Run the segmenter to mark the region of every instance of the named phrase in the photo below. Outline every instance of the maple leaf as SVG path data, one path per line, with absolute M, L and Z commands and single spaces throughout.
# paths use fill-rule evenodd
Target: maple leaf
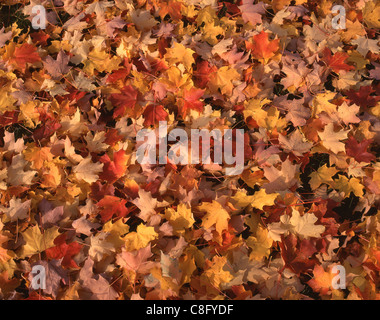
M 212 74 L 217 71 L 217 70 L 216 66 L 210 66 L 210 62 L 204 60 L 202 61 L 197 63 L 196 66 L 196 70 L 193 74 L 195 79 L 194 80 L 195 85 L 200 88 L 203 89 L 206 87 L 209 81 Z
M 292 213 L 291 217 L 284 215 L 280 217 L 280 222 L 272 223 L 268 225 L 269 235 L 274 241 L 281 241 L 281 235 L 288 235 L 289 233 L 293 233 L 297 235 L 301 238 L 305 238 L 307 239 L 311 237 L 318 238 L 324 232 L 325 228 L 323 225 L 316 225 L 315 223 L 319 219 L 312 213 L 306 213 L 301 216 L 298 210 L 292 208 Z
M 72 258 L 78 254 L 83 246 L 76 242 L 72 242 L 68 244 L 66 242 L 67 234 L 65 233 L 57 237 L 54 241 L 55 247 L 48 248 L 45 252 L 48 258 L 57 260 L 62 259 L 61 265 L 65 268 L 71 268 L 78 269 L 79 267 L 76 262 Z
M 165 214 L 165 218 L 168 220 L 175 230 L 180 231 L 191 227 L 195 222 L 193 215 L 190 208 L 189 208 L 184 204 L 179 204 L 177 208 L 177 210 L 175 210 L 171 208 L 166 209 Z
M 221 92 L 223 94 L 230 95 L 232 95 L 232 91 L 234 87 L 232 81 L 237 80 L 240 76 L 238 72 L 234 69 L 227 66 L 222 66 L 224 67 L 219 68 L 216 73 L 215 73 L 210 76 L 210 80 L 208 84 L 209 89 L 214 92 L 218 91 L 219 88 Z
M 360 197 L 363 195 L 363 186 L 360 182 L 360 180 L 356 178 L 352 178 L 350 179 L 342 175 L 339 175 L 338 180 L 334 180 L 334 184 L 332 185 L 334 189 L 338 189 L 339 191 L 344 193 L 345 197 L 349 197 L 350 193 L 353 192 L 355 196 Z
M 184 90 L 183 94 L 183 98 L 179 100 L 180 102 L 180 113 L 182 116 L 182 118 L 185 118 L 189 110 L 195 110 L 202 113 L 204 104 L 200 99 L 203 95 L 205 91 L 205 90 L 194 88 L 193 88 L 188 91 L 189 90 Z
M 19 253 L 19 258 L 24 258 L 44 251 L 49 248 L 53 247 L 55 238 L 59 235 L 58 228 L 56 226 L 48 229 L 41 233 L 40 229 L 37 224 L 32 227 L 30 227 L 22 233 L 23 238 L 25 242 Z
M 223 283 L 227 283 L 232 280 L 232 276 L 230 272 L 225 267 L 227 263 L 227 258 L 225 257 L 214 256 L 211 262 L 209 262 L 209 266 L 207 270 L 201 275 L 200 281 L 209 289 L 214 288 L 219 288 Z M 212 288 L 209 288 L 211 284 Z
M 238 7 L 242 13 L 242 17 L 244 21 L 245 22 L 249 22 L 254 26 L 262 22 L 262 15 L 265 14 L 265 8 L 267 5 L 262 2 L 260 2 L 257 4 L 253 4 L 254 1 L 250 0 L 242 0 L 242 5 Z
M 130 85 L 129 85 L 127 86 L 126 86 L 121 89 L 121 93 L 115 93 L 111 94 L 110 99 L 110 100 L 116 107 L 115 112 L 114 110 L 113 117 L 114 119 L 125 114 L 132 115 L 134 114 L 134 108 L 137 102 L 138 92 L 135 88 Z
M 44 66 L 47 71 L 52 77 L 54 79 L 59 79 L 69 72 L 71 68 L 67 65 L 70 59 L 71 58 L 67 55 L 61 50 L 58 54 L 56 60 L 50 57 L 52 56 L 47 56 L 46 60 L 44 62 Z
M 228 222 L 230 218 L 229 214 L 222 206 L 219 202 L 214 200 L 211 202 L 204 202 L 197 208 L 201 211 L 205 211 L 206 215 L 202 219 L 202 228 L 208 229 L 215 225 L 215 229 L 220 237 L 224 230 L 228 229 Z M 221 237 L 218 238 L 220 244 L 220 240 L 221 242 Z
M 162 105 L 158 105 L 150 104 L 144 109 L 143 114 L 145 120 L 144 121 L 144 126 L 148 127 L 156 125 L 159 121 L 163 121 L 168 118 L 168 113 L 167 113 Z
M 115 252 L 116 251 L 116 247 L 115 246 L 112 242 L 112 238 L 110 233 L 108 232 L 100 232 L 94 236 L 90 236 L 90 243 L 89 256 L 95 261 L 100 261 L 105 257 L 109 256 Z
M 355 104 L 359 106 L 364 108 L 371 107 L 375 106 L 376 104 L 380 99 L 380 97 L 371 95 L 371 94 L 375 92 L 375 90 L 370 86 L 361 86 L 359 90 L 357 91 L 353 89 L 346 92 L 347 97 Z
M 302 271 L 311 269 L 317 262 L 312 258 L 313 254 L 317 252 L 316 248 L 310 240 L 304 239 L 300 242 L 295 235 L 291 234 L 286 237 L 281 236 L 281 241 L 279 244 L 281 251 L 282 258 L 284 259 L 285 265 L 287 267 L 296 274 L 300 274 Z
M 34 169 L 40 170 L 43 166 L 45 162 L 49 162 L 53 160 L 53 156 L 50 151 L 51 149 L 48 147 L 42 147 L 40 148 L 36 146 L 32 146 L 30 147 L 29 147 L 25 150 L 23 152 L 25 160 L 32 162 L 32 166 L 30 166 Z
M 98 180 L 99 176 L 98 173 L 103 171 L 102 170 L 104 165 L 103 163 L 93 163 L 91 157 L 90 157 L 83 159 L 78 165 L 74 167 L 73 171 L 78 179 L 81 179 L 90 184 Z
M 268 257 L 270 253 L 270 248 L 272 247 L 273 241 L 268 235 L 268 230 L 260 226 L 258 226 L 254 233 L 254 236 L 251 236 L 247 238 L 247 246 L 251 248 L 252 250 L 250 257 L 253 259 L 261 261 L 264 257 Z
M 347 71 L 355 69 L 355 67 L 346 64 L 345 62 L 349 56 L 347 53 L 343 52 L 338 52 L 333 55 L 332 56 L 331 51 L 330 49 L 326 47 L 323 52 L 323 59 L 328 67 L 333 71 L 333 72 L 338 73 L 342 70 Z
M 27 63 L 34 63 L 40 61 L 41 59 L 37 51 L 37 48 L 33 45 L 26 43 L 25 43 L 20 46 L 16 47 L 15 47 L 13 52 L 10 57 L 9 62 L 16 65 L 18 67 L 24 72 L 26 67 Z
M 175 42 L 172 48 L 168 48 L 166 54 L 165 53 L 165 58 L 170 64 L 175 63 L 183 63 L 183 64 L 188 71 L 195 62 L 193 55 L 195 52 L 189 48 L 186 48 L 183 44 Z
M 330 123 L 325 126 L 325 127 L 323 132 L 318 132 L 318 134 L 322 142 L 323 146 L 330 150 L 336 154 L 341 151 L 345 152 L 345 147 L 344 143 L 340 142 L 340 140 L 344 140 L 348 138 L 347 136 L 348 130 L 346 131 L 343 130 L 335 132 L 334 129 L 334 123 Z
M 360 143 L 352 136 L 350 136 L 346 142 L 346 153 L 347 155 L 352 157 L 358 162 L 370 162 L 376 160 L 376 158 L 374 154 L 368 152 L 367 150 L 369 146 L 373 141 L 372 139 L 367 140 L 363 139 Z
M 325 269 L 320 265 L 315 265 L 313 272 L 314 276 L 314 278 L 308 281 L 308 285 L 316 292 L 318 292 L 324 295 L 328 294 L 332 289 L 332 285 L 333 281 L 332 281 L 335 275 L 331 272 L 323 270 Z
M 331 178 L 339 171 L 334 167 L 329 167 L 328 168 L 326 164 L 321 167 L 315 172 L 313 172 L 308 176 L 311 178 L 309 182 L 311 189 L 314 190 L 318 188 L 322 183 L 326 183 L 328 184 L 333 183 L 334 180 Z
M 276 199 L 278 195 L 277 193 L 267 194 L 265 190 L 266 189 L 261 189 L 253 195 L 251 205 L 256 208 L 262 210 L 264 206 L 270 206 L 274 205 Z
M 118 217 L 125 217 L 129 212 L 125 205 L 126 205 L 127 201 L 124 199 L 119 198 L 114 196 L 107 195 L 97 203 L 97 207 L 102 208 L 100 212 L 98 213 L 101 215 L 101 219 L 103 223 L 109 220 L 115 215 Z
M 137 250 L 147 247 L 150 242 L 154 240 L 158 237 L 158 234 L 155 232 L 153 227 L 148 227 L 143 224 L 141 224 L 137 226 L 136 232 L 131 232 L 127 234 L 124 238 L 126 251 L 130 251 Z
M 151 251 L 151 245 L 149 244 L 144 248 L 142 248 L 136 251 L 127 252 L 124 248 L 121 253 L 117 255 L 116 262 L 122 267 L 128 270 L 144 274 L 149 272 L 149 270 L 153 267 L 154 263 L 147 260 L 153 255 Z
M 118 150 L 120 151 L 114 152 L 113 156 L 113 160 L 111 160 L 107 153 L 98 160 L 104 164 L 103 171 L 99 176 L 100 179 L 107 181 L 111 184 L 123 176 L 126 169 L 126 165 L 129 159 L 128 155 L 127 155 L 123 149 Z
M 360 122 L 360 118 L 359 118 L 355 115 L 359 112 L 360 108 L 360 107 L 355 105 L 348 106 L 346 102 L 345 102 L 340 106 L 338 108 L 338 115 L 343 122 L 347 125 L 350 123 L 356 123 Z
M 14 196 L 9 202 L 9 208 L 3 208 L 5 207 L 0 208 L 0 210 L 6 214 L 7 218 L 11 220 L 12 221 L 17 221 L 17 218 L 21 220 L 27 218 L 29 215 L 31 203 L 31 200 L 24 201 L 23 203 L 21 199 L 16 199 Z
M 254 59 L 262 59 L 265 61 L 267 61 L 274 56 L 279 49 L 279 39 L 277 39 L 270 41 L 269 38 L 269 34 L 267 33 L 263 30 L 257 35 L 253 36 L 252 40 L 254 41 L 252 42 L 245 41 L 247 42 L 245 42 L 247 50 L 251 50 L 251 53 Z

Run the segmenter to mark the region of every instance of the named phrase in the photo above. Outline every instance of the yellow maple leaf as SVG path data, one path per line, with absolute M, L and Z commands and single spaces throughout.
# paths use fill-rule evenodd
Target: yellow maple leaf
M 309 176 L 311 178 L 309 182 L 310 185 L 312 189 L 313 190 L 317 189 L 322 183 L 331 184 L 334 180 L 331 178 L 338 172 L 335 167 L 329 167 L 325 164 L 316 171 L 311 173 Z
M 53 227 L 48 229 L 41 233 L 40 229 L 37 225 L 32 226 L 22 233 L 23 238 L 26 243 L 21 249 L 19 256 L 20 258 L 24 258 L 44 251 L 49 248 L 53 247 L 55 238 L 59 235 L 58 227 Z
M 251 236 L 247 238 L 246 243 L 252 250 L 252 251 L 249 258 L 257 260 L 261 260 L 265 257 L 268 257 L 270 253 L 270 248 L 272 247 L 273 241 L 268 235 L 268 230 L 262 227 L 263 226 L 258 226 L 255 232 L 255 236 Z
M 169 64 L 178 63 L 182 63 L 188 71 L 191 69 L 192 65 L 195 61 L 193 55 L 196 52 L 188 48 L 186 48 L 183 44 L 179 43 L 174 43 L 173 47 L 172 48 L 168 48 L 166 53 L 164 57 L 166 61 L 167 60 Z
M 107 241 L 111 243 L 116 247 L 121 247 L 124 243 L 124 241 L 123 236 L 129 232 L 129 225 L 125 224 L 122 219 L 118 219 L 114 224 L 111 219 L 104 225 L 103 230 L 104 232 L 108 232 L 109 236 L 107 237 Z
M 364 23 L 365 22 L 369 28 L 380 28 L 380 4 L 376 1 L 367 1 L 365 5 L 363 12 Z
M 154 227 L 148 227 L 143 224 L 140 224 L 137 228 L 136 232 L 132 232 L 127 234 L 124 238 L 125 243 L 125 247 L 127 251 L 140 250 L 138 249 L 144 248 L 152 241 L 158 238 L 158 234 L 154 231 Z
M 181 89 L 186 90 L 190 90 L 193 86 L 194 85 L 192 80 L 191 79 L 191 75 L 187 73 L 183 74 L 180 69 L 174 66 L 171 66 L 163 75 L 166 77 L 162 77 L 161 76 L 160 81 L 169 91 L 176 92 Z
M 110 58 L 108 53 L 104 50 L 100 50 L 96 48 L 89 53 L 87 58 L 84 62 L 83 70 L 86 74 L 90 75 L 94 75 L 94 71 L 95 69 L 101 72 L 111 72 L 116 69 L 117 69 L 122 59 L 116 56 L 112 56 L 112 58 Z
M 355 196 L 359 197 L 363 196 L 363 185 L 361 184 L 359 179 L 355 178 L 348 179 L 346 176 L 340 175 L 339 176 L 338 180 L 334 180 L 333 188 L 338 190 L 339 192 L 343 192 L 345 195 L 345 197 L 349 197 L 350 193 L 353 192 Z
M 202 219 L 202 228 L 209 229 L 210 227 L 215 225 L 216 232 L 221 235 L 224 230 L 228 229 L 228 222 L 230 218 L 229 214 L 222 206 L 219 202 L 214 200 L 210 203 L 208 202 L 204 202 L 197 208 L 201 211 L 205 211 L 206 215 Z
M 191 281 L 191 277 L 193 273 L 197 268 L 195 262 L 195 258 L 192 256 L 188 254 L 187 254 L 182 257 L 181 258 L 179 263 L 181 271 L 182 271 L 181 282 L 181 284 L 189 283 Z
M 254 193 L 252 200 L 252 204 L 251 202 L 252 207 L 262 210 L 263 210 L 263 206 L 270 206 L 274 205 L 275 201 L 275 200 L 279 194 L 278 193 L 274 193 L 268 194 L 266 193 L 265 189 L 261 189 L 258 191 Z
M 336 112 L 337 106 L 329 101 L 333 100 L 335 98 L 336 94 L 335 92 L 327 92 L 325 93 L 320 93 L 315 96 L 312 102 L 312 115 L 314 116 L 319 114 L 322 112 L 326 112 L 327 114 L 331 114 L 335 112 Z
M 216 45 L 219 41 L 217 37 L 221 35 L 224 35 L 224 30 L 221 26 L 215 25 L 211 23 L 207 23 L 209 24 L 205 24 L 201 29 L 201 33 L 202 39 L 211 45 Z
M 34 142 L 30 144 L 29 143 L 27 147 L 28 148 L 23 151 L 24 157 L 26 160 L 32 162 L 32 163 L 31 167 L 38 170 L 42 168 L 44 164 L 45 161 L 49 162 L 49 161 L 53 160 L 53 156 L 50 151 L 50 147 L 37 147 Z
M 205 285 L 208 291 L 214 292 L 216 288 L 217 289 L 221 289 L 222 284 L 230 282 L 234 278 L 228 270 L 227 257 L 225 256 L 214 256 L 212 260 L 209 263 L 209 268 L 205 271 L 204 271 L 200 277 L 201 284 Z
M 243 113 L 245 118 L 251 117 L 257 122 L 259 126 L 264 126 L 265 124 L 266 111 L 261 108 L 266 104 L 270 102 L 270 100 L 268 99 L 262 99 L 264 100 L 256 99 L 251 99 L 249 100 L 244 102 L 244 107 Z
M 173 227 L 175 231 L 184 231 L 184 229 L 189 228 L 193 225 L 195 221 L 190 207 L 189 209 L 186 204 L 182 203 L 178 205 L 177 210 L 175 210 L 171 208 L 166 209 L 165 213 L 165 217 L 170 223 Z
M 210 80 L 208 84 L 209 88 L 212 92 L 217 92 L 219 88 L 220 89 L 222 94 L 231 95 L 232 95 L 232 91 L 234 87 L 232 81 L 240 79 L 240 75 L 235 69 L 228 66 L 224 66 L 220 68 L 219 68 L 217 72 L 211 75 Z
M 24 103 L 20 105 L 20 111 L 18 119 L 20 121 L 24 121 L 24 122 L 27 127 L 34 128 L 40 123 L 39 119 L 40 115 L 36 108 L 37 106 L 36 102 L 32 100 L 24 104 Z

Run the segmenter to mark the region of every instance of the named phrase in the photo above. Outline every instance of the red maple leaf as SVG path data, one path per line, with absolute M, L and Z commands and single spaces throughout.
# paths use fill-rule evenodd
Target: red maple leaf
M 114 83 L 119 80 L 123 80 L 128 76 L 130 72 L 130 67 L 129 69 L 125 68 L 122 68 L 114 71 L 107 77 L 106 82 L 109 83 Z
M 162 105 L 158 105 L 150 104 L 145 109 L 143 113 L 144 119 L 144 126 L 148 127 L 156 124 L 160 121 L 162 121 L 166 119 L 168 115 L 168 113 L 167 113 Z
M 180 114 L 184 117 L 185 117 L 189 109 L 192 109 L 197 111 L 202 112 L 204 104 L 200 99 L 203 95 L 205 90 L 194 88 L 193 88 L 188 91 L 189 90 L 184 90 L 183 97 L 181 100 L 181 107 Z
M 135 106 L 137 101 L 138 92 L 133 86 L 129 85 L 122 88 L 120 93 L 111 94 L 110 101 L 117 107 L 113 113 L 113 117 L 114 119 L 118 117 L 118 116 L 122 116 L 127 112 L 128 116 L 133 114 L 133 110 Z
M 40 116 L 41 126 L 34 130 L 33 135 L 36 140 L 41 140 L 45 138 L 49 137 L 62 126 L 54 116 L 54 115 L 42 109 L 39 110 Z
M 95 200 L 98 201 L 99 201 L 107 195 L 114 195 L 115 189 L 113 185 L 111 184 L 106 184 L 102 185 L 100 181 L 98 181 L 96 182 L 91 184 L 91 187 L 90 185 L 91 190 L 90 197 Z
M 0 115 L 0 126 L 4 126 L 19 122 L 18 119 L 19 112 L 15 111 L 7 111 Z
M 111 219 L 114 215 L 117 217 L 125 217 L 129 212 L 128 208 L 124 205 L 128 202 L 124 199 L 122 199 L 114 196 L 106 195 L 104 198 L 97 203 L 97 207 L 101 208 L 101 211 L 98 213 L 101 215 L 101 219 L 103 223 Z
M 352 157 L 358 162 L 370 162 L 377 159 L 376 158 L 372 153 L 367 152 L 367 150 L 369 146 L 373 141 L 372 139 L 367 140 L 365 139 L 360 142 L 360 143 L 352 136 L 350 136 L 348 140 L 346 142 L 346 151 L 347 155 Z
M 67 245 L 66 240 L 67 235 L 64 233 L 56 238 L 54 241 L 55 247 L 52 247 L 45 250 L 46 254 L 49 259 L 55 259 L 57 260 L 62 259 L 61 265 L 65 268 L 79 268 L 75 261 L 72 259 L 75 255 L 79 253 L 82 247 L 83 246 L 76 242 L 72 242 Z
M 344 52 L 338 52 L 333 55 L 332 54 L 330 49 L 326 47 L 323 52 L 323 60 L 326 64 L 333 72 L 338 73 L 342 70 L 347 71 L 355 69 L 356 68 L 345 63 L 346 59 L 350 57 L 349 56 L 348 54 Z
M 25 71 L 26 65 L 28 63 L 32 63 L 37 62 L 41 60 L 40 56 L 38 55 L 37 48 L 33 45 L 26 43 L 19 47 L 16 47 L 11 58 L 10 57 L 10 62 L 14 64 L 18 67 L 23 71 Z
M 374 93 L 376 91 L 370 86 L 361 86 L 359 90 L 360 91 L 351 90 L 347 91 L 346 94 L 351 101 L 355 104 L 360 106 L 364 108 L 371 107 L 375 106 L 380 99 L 380 97 L 376 96 L 371 96 L 370 94 Z
M 34 43 L 37 45 L 45 46 L 47 45 L 47 41 L 50 37 L 50 35 L 41 30 L 37 31 L 39 32 L 34 32 L 30 34 L 33 42 Z
M 116 142 L 120 141 L 123 137 L 119 134 L 118 130 L 114 128 L 109 128 L 106 133 L 106 138 L 104 142 L 112 147 L 116 144 Z
M 99 175 L 100 179 L 107 181 L 110 183 L 113 183 L 121 177 L 122 177 L 126 169 L 126 165 L 129 157 L 128 157 L 123 149 L 122 149 L 113 154 L 113 159 L 112 161 L 108 155 L 108 154 L 103 155 L 99 160 L 100 162 L 104 163 L 103 172 Z
M 210 66 L 209 62 L 207 61 L 202 61 L 197 63 L 196 67 L 197 67 L 195 72 L 194 73 L 194 82 L 196 86 L 202 89 L 204 89 L 207 85 L 210 79 L 210 75 L 217 70 L 216 66 Z
M 281 236 L 281 241 L 279 245 L 281 249 L 281 254 L 284 261 L 286 267 L 293 271 L 294 273 L 299 274 L 304 271 L 313 267 L 316 263 L 316 259 L 312 259 L 312 255 L 317 252 L 315 245 L 309 240 L 305 239 L 300 242 L 295 235 L 291 234 L 286 237 Z

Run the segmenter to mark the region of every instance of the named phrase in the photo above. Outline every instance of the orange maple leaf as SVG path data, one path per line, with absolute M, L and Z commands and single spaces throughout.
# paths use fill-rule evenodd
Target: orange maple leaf
M 269 35 L 265 31 L 261 31 L 261 33 L 257 35 L 253 36 L 253 43 L 246 41 L 245 40 L 246 48 L 251 51 L 252 56 L 257 59 L 263 59 L 266 61 L 273 57 L 275 55 L 279 48 L 279 39 L 276 39 L 272 41 L 269 40 Z
M 122 177 L 126 169 L 127 162 L 129 158 L 123 149 L 121 149 L 113 154 L 113 160 L 111 160 L 108 154 L 103 155 L 99 160 L 100 162 L 104 163 L 103 172 L 99 175 L 100 179 L 113 183 L 121 177 Z
M 126 111 L 129 115 L 133 114 L 134 108 L 136 104 L 137 101 L 138 91 L 130 85 L 127 86 L 121 89 L 121 93 L 119 93 L 111 94 L 110 101 L 117 107 L 113 113 L 113 117 L 114 119 L 118 117 L 119 116 L 123 116 Z
M 180 100 L 181 109 L 180 114 L 184 117 L 185 117 L 189 109 L 192 109 L 202 113 L 204 104 L 200 99 L 203 95 L 205 91 L 205 90 L 194 88 L 193 88 L 188 91 L 189 90 L 184 90 L 183 97 L 184 98 Z
M 143 113 L 144 119 L 144 126 L 149 127 L 149 126 L 157 124 L 159 121 L 163 121 L 167 118 L 168 114 L 164 109 L 165 108 L 161 105 L 157 105 L 149 104 L 145 109 Z
M 9 61 L 13 64 L 20 68 L 23 71 L 25 71 L 27 62 L 28 63 L 32 63 L 37 62 L 41 60 L 40 56 L 38 55 L 37 48 L 31 44 L 25 43 L 21 46 L 15 48 L 13 53 L 12 56 Z
M 101 215 L 101 219 L 103 223 L 109 220 L 115 215 L 118 217 L 125 217 L 129 212 L 125 205 L 128 202 L 124 199 L 123 199 L 113 196 L 107 195 L 97 203 L 97 207 L 103 208 L 102 209 L 99 214 Z
M 330 49 L 326 47 L 323 52 L 323 60 L 326 64 L 333 72 L 338 73 L 342 70 L 347 71 L 355 69 L 356 68 L 345 63 L 346 59 L 350 57 L 349 56 L 348 54 L 344 52 L 338 52 L 333 55 L 331 53 Z

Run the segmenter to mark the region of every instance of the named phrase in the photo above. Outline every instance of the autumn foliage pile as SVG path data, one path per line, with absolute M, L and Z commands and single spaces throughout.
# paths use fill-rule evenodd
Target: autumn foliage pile
M 221 1 L 169 0 L 55 0 L 9 1 L 0 4 L 0 286 L 2 299 L 378 299 L 380 263 L 380 168 L 380 95 L 379 2 L 362 0 L 345 1 L 346 29 L 333 29 L 332 0 Z M 224 164 L 173 164 L 142 165 L 136 161 L 136 133 L 143 128 L 158 128 L 158 121 L 167 121 L 169 129 L 244 129 L 244 170 L 240 175 L 226 176 Z M 33 5 L 46 7 L 47 25 L 43 31 L 31 28 Z M 46 289 L 33 290 L 31 269 L 37 265 L 46 267 Z M 345 266 L 346 289 L 337 290 L 332 287 L 332 268 L 337 265 Z

